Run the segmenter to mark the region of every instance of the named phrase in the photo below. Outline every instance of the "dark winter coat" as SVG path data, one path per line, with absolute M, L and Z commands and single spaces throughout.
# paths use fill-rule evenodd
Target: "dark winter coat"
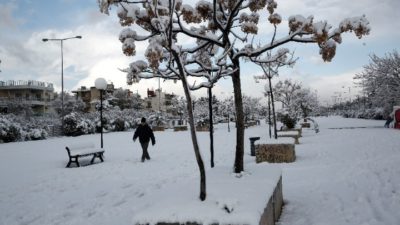
M 136 140 L 138 136 L 139 138 L 140 143 L 145 143 L 150 141 L 150 139 L 151 139 L 153 146 L 155 143 L 155 138 L 152 130 L 147 123 L 143 124 L 140 124 L 136 130 L 133 137 L 133 140 Z

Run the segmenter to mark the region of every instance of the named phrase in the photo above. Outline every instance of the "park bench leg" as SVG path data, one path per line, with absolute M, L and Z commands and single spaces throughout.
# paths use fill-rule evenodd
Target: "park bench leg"
M 103 161 L 104 163 L 103 157 L 103 153 L 101 153 L 100 152 L 99 157 L 102 163 Z
M 78 157 L 76 156 L 72 157 L 70 157 L 69 161 L 66 167 L 66 168 L 70 167 L 71 164 L 74 163 L 78 166 L 76 167 L 80 167 L 80 165 L 78 161 Z
M 103 153 L 95 153 L 92 158 L 91 163 L 92 164 L 93 164 L 96 157 L 100 159 L 102 163 L 103 161 L 104 163 L 103 157 Z

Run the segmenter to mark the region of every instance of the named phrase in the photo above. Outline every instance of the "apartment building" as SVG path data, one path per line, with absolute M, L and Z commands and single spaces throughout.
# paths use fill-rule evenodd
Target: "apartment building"
M 174 109 L 173 108 L 173 100 L 176 95 L 172 93 L 173 94 L 169 94 L 165 92 L 164 92 L 160 89 L 153 90 L 147 89 L 147 96 L 144 100 L 145 108 L 150 111 L 158 111 L 162 112 L 173 113 Z
M 33 112 L 39 114 L 47 112 L 51 109 L 51 101 L 53 101 L 55 97 L 54 94 L 54 88 L 52 83 L 37 81 L 30 80 L 26 81 L 20 80 L 17 81 L 11 80 L 8 81 L 0 81 L 0 111 L 5 113 L 9 112 L 8 111 L 9 104 L 18 103 L 30 106 L 32 108 Z
M 82 100 L 86 105 L 85 111 L 87 112 L 91 111 L 95 111 L 95 106 L 94 101 L 96 100 L 100 100 L 100 91 L 96 87 L 92 87 L 88 88 L 85 86 L 81 86 L 81 87 L 74 91 L 71 92 L 75 94 L 75 95 L 77 99 L 82 99 Z M 116 89 L 115 89 L 113 84 L 111 83 L 112 84 L 107 84 L 106 93 L 112 95 Z

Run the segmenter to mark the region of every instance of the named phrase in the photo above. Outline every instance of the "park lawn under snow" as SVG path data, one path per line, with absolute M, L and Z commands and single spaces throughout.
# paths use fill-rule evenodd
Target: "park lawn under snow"
M 207 132 L 197 132 L 207 170 L 207 200 L 203 202 L 198 201 L 199 175 L 192 147 L 189 132 L 155 132 L 157 144 L 149 149 L 152 160 L 140 163 L 141 150 L 138 143 L 132 143 L 132 132 L 107 133 L 104 137 L 106 162 L 79 168 L 65 168 L 67 161 L 66 145 L 83 141 L 100 142 L 99 135 L 57 138 L 40 141 L 0 144 L 0 225 L 29 224 L 91 224 L 95 225 L 122 224 L 134 224 L 139 221 L 155 222 L 159 219 L 191 219 L 209 223 L 214 218 L 244 224 L 258 224 L 259 215 L 265 205 L 277 176 L 282 173 L 285 204 L 279 225 L 342 224 L 381 224 L 390 225 L 400 224 L 400 194 L 400 130 L 382 128 L 384 121 L 376 121 L 328 117 L 316 119 L 320 128 L 320 134 L 304 129 L 300 144 L 296 146 L 296 162 L 280 164 L 255 164 L 254 158 L 249 155 L 250 150 L 248 137 L 259 136 L 265 142 L 268 131 L 265 125 L 246 129 L 245 150 L 245 171 L 240 179 L 231 174 L 234 157 L 235 129 L 228 133 L 226 124 L 217 125 L 215 133 L 215 168 L 211 169 L 209 165 L 209 141 Z M 172 214 L 182 208 L 183 215 Z M 237 215 L 248 207 L 249 213 Z M 232 209 L 232 213 L 226 213 L 225 206 Z M 254 178 L 260 181 L 259 185 L 254 185 Z M 246 185 L 246 178 L 252 186 Z

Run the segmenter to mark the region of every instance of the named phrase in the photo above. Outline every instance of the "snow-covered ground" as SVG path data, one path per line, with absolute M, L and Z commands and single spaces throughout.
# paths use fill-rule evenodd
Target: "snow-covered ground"
M 156 146 L 150 148 L 151 161 L 140 162 L 141 149 L 138 143 L 131 142 L 132 132 L 107 133 L 104 137 L 106 156 L 105 162 L 80 168 L 65 168 L 67 161 L 66 145 L 89 140 L 99 145 L 100 139 L 99 135 L 90 135 L 75 137 L 56 138 L 40 141 L 0 144 L 0 225 L 43 224 L 91 224 L 95 225 L 124 224 L 133 224 L 135 220 L 155 215 L 162 215 L 164 209 L 157 208 L 154 202 L 171 201 L 180 201 L 184 198 L 192 198 L 193 205 L 185 210 L 200 216 L 205 209 L 198 209 L 196 205 L 211 204 L 210 201 L 220 200 L 229 206 L 239 208 L 242 202 L 238 196 L 215 196 L 214 191 L 224 186 L 224 181 L 208 183 L 208 197 L 205 203 L 198 204 L 198 180 L 199 175 L 192 147 L 189 132 L 155 132 L 157 142 Z M 249 154 L 250 150 L 248 137 L 259 136 L 265 141 L 268 131 L 265 125 L 250 128 L 246 130 L 245 172 L 242 178 L 237 178 L 230 174 L 234 159 L 235 129 L 228 133 L 226 124 L 218 124 L 215 134 L 215 156 L 216 168 L 211 169 L 209 165 L 209 147 L 208 132 L 197 132 L 207 170 L 207 178 L 213 177 L 217 174 L 225 174 L 228 180 L 241 180 L 251 176 L 259 176 L 260 167 L 275 176 L 277 167 L 282 170 L 283 182 L 284 208 L 279 225 L 359 224 L 364 225 L 400 225 L 400 130 L 382 128 L 385 121 L 375 121 L 330 117 L 316 119 L 321 131 L 317 134 L 311 130 L 303 130 L 303 136 L 296 148 L 297 159 L 294 163 L 268 165 L 267 163 L 258 166 Z M 237 195 L 245 195 L 249 193 L 235 191 Z

